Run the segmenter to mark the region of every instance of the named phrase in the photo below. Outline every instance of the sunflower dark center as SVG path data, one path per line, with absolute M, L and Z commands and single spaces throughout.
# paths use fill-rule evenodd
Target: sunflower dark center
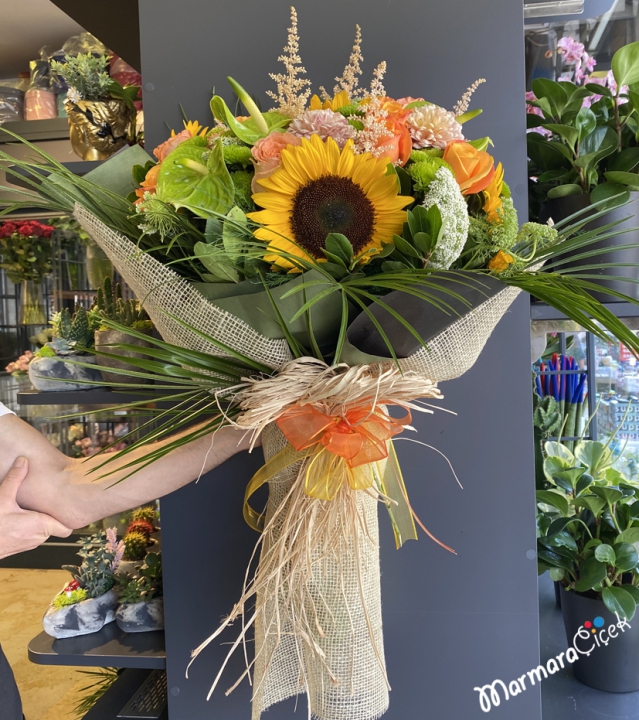
M 362 250 L 373 238 L 375 219 L 375 213 L 373 205 L 360 187 L 350 179 L 332 175 L 327 175 L 314 180 L 299 188 L 294 197 L 291 218 L 291 226 L 296 242 L 314 257 L 321 258 L 327 235 L 331 233 L 342 233 L 349 239 L 356 254 Z

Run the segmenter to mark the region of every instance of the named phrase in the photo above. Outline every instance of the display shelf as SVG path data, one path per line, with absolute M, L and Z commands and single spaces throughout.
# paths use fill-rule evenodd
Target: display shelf
M 554 308 L 544 303 L 533 302 L 531 305 L 531 320 L 567 320 L 567 316 Z M 622 302 L 614 302 L 610 303 L 604 303 L 604 307 L 614 315 L 619 318 L 624 318 L 639 317 L 639 306 L 632 303 Z
M 68 639 L 55 639 L 43 632 L 34 638 L 28 645 L 28 655 L 31 662 L 41 665 L 151 669 L 164 669 L 166 665 L 165 639 L 163 631 L 130 634 L 123 631 L 113 622 L 104 627 L 100 632 Z
M 33 391 L 21 392 L 17 393 L 17 400 L 20 405 L 117 405 L 146 399 L 153 403 L 155 398 L 172 394 L 172 390 L 154 391 L 153 386 L 149 384 L 149 392 L 130 392 L 112 390 L 107 388 L 91 389 L 79 391 L 67 391 L 45 392 Z M 180 390 L 175 390 L 176 394 Z
M 148 713 L 133 715 L 129 713 L 125 714 L 122 711 L 129 702 L 140 690 L 151 674 L 148 670 L 126 669 L 116 681 L 90 711 L 84 716 L 83 720 L 119 720 L 124 717 L 152 717 Z M 157 720 L 168 720 L 168 711 L 166 706 Z
M 17 142 L 15 139 L 3 132 L 3 130 L 8 130 L 31 142 L 40 141 L 69 139 L 69 122 L 67 116 L 43 120 L 34 120 L 30 121 L 24 120 L 4 123 L 0 128 L 0 142 L 6 143 Z

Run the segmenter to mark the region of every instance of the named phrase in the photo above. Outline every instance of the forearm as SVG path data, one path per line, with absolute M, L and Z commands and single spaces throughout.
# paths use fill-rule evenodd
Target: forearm
M 90 472 L 109 457 L 102 454 L 83 461 L 68 458 L 55 449 L 40 433 L 14 416 L 5 416 L 0 421 L 0 474 L 8 469 L 17 455 L 25 455 L 29 460 L 29 474 L 19 490 L 18 502 L 22 507 L 48 513 L 70 527 L 78 528 L 112 514 L 126 510 L 172 492 L 197 478 L 201 471 L 207 471 L 223 462 L 239 450 L 247 447 L 249 440 L 241 431 L 225 427 L 214 435 L 209 434 L 187 445 L 175 449 L 160 459 L 123 480 L 133 469 L 123 467 L 133 460 L 142 458 L 150 451 L 149 447 L 141 448 L 119 459 L 113 459 L 104 469 Z M 174 436 L 152 447 L 162 447 L 175 440 Z M 108 477 L 99 477 L 106 472 L 110 473 Z

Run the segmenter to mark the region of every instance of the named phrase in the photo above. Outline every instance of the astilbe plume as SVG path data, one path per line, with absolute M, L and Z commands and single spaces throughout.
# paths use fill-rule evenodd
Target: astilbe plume
M 309 80 L 297 76 L 306 73 L 306 69 L 302 66 L 299 51 L 299 39 L 297 23 L 297 13 L 291 6 L 291 26 L 288 31 L 288 42 L 284 49 L 284 54 L 278 57 L 278 61 L 284 64 L 286 73 L 269 73 L 269 76 L 277 83 L 277 93 L 267 90 L 267 95 L 278 103 L 275 110 L 292 118 L 296 117 L 304 111 L 311 92 L 311 84 Z
M 333 94 L 336 95 L 342 91 L 347 92 L 351 100 L 358 99 L 358 85 L 359 81 L 358 76 L 362 74 L 361 63 L 364 60 L 361 52 L 361 45 L 362 39 L 360 26 L 357 23 L 355 40 L 348 63 L 343 72 L 342 76 L 335 78 L 336 84 L 333 90 Z
M 377 158 L 390 148 L 380 143 L 389 135 L 387 124 L 388 113 L 383 107 L 381 98 L 385 96 L 385 91 L 383 83 L 383 78 L 386 71 L 386 62 L 381 62 L 374 71 L 369 93 L 370 100 L 366 107 L 366 113 L 363 119 L 363 128 L 356 131 L 354 138 L 355 150 L 359 153 L 369 153 Z
M 466 112 L 469 108 L 471 97 L 480 85 L 486 82 L 486 78 L 478 78 L 466 91 L 455 105 L 453 109 L 454 114 L 457 116 L 461 115 Z

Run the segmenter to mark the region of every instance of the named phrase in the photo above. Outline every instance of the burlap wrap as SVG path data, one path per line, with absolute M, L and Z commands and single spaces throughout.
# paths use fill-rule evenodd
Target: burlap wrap
M 341 534 L 340 548 L 331 547 L 327 558 L 327 547 L 313 547 L 311 599 L 304 608 L 294 608 L 295 612 L 304 611 L 309 618 L 316 615 L 319 626 L 323 628 L 326 637 L 315 636 L 324 653 L 333 678 L 305 641 L 294 633 L 289 604 L 283 596 L 278 598 L 281 628 L 279 638 L 275 628 L 276 610 L 274 601 L 268 602 L 256 618 L 255 645 L 257 656 L 254 673 L 253 720 L 259 720 L 262 712 L 275 703 L 300 693 L 308 693 L 313 715 L 321 720 L 369 720 L 380 716 L 388 709 L 389 699 L 385 673 L 381 609 L 377 501 L 366 493 L 356 492 L 357 511 L 364 529 L 360 534 L 356 549 L 348 526 L 338 514 L 336 525 L 324 534 L 327 539 Z M 270 480 L 266 524 L 271 520 L 275 511 L 280 508 L 273 529 L 276 535 L 285 515 L 281 508 L 300 467 L 295 465 Z M 263 449 L 267 461 L 288 443 L 277 427 L 271 424 L 263 433 Z M 316 522 L 321 524 L 331 502 L 308 498 L 308 502 L 321 505 Z M 261 554 L 269 550 L 268 535 Z
M 361 532 L 355 537 L 344 532 L 337 552 L 327 556 L 322 547 L 313 548 L 309 561 L 312 571 L 311 591 L 305 607 L 297 607 L 282 596 L 283 590 L 273 592 L 276 600 L 264 602 L 256 619 L 253 720 L 259 720 L 262 712 L 274 703 L 300 693 L 308 693 L 312 714 L 320 720 L 373 720 L 385 712 L 389 704 L 383 650 L 378 539 L 377 500 L 360 490 L 351 499 L 356 505 Z M 78 205 L 74 216 L 102 248 L 143 304 L 165 341 L 219 355 L 219 350 L 169 317 L 166 312 L 276 370 L 292 358 L 286 341 L 265 338 L 246 323 L 209 302 L 183 278 L 147 254 L 139 252 L 134 243 L 110 229 Z M 428 347 L 399 362 L 404 370 L 413 370 L 434 381 L 450 380 L 465 373 L 474 363 L 496 325 L 520 291 L 509 286 L 431 340 Z M 281 509 L 298 471 L 293 466 L 270 480 L 266 523 L 278 514 L 260 552 L 262 557 L 277 536 L 279 519 L 286 515 Z M 308 641 L 292 632 L 291 611 L 315 614 L 324 634 L 317 632 L 313 639 L 324 651 L 323 663 L 310 649 Z M 283 448 L 286 441 L 277 428 L 270 425 L 264 432 L 264 451 L 267 459 Z M 317 518 L 329 515 L 328 502 L 309 498 L 308 503 L 318 503 Z M 343 530 L 339 513 L 332 513 L 331 537 Z M 279 622 L 279 633 L 272 623 Z

